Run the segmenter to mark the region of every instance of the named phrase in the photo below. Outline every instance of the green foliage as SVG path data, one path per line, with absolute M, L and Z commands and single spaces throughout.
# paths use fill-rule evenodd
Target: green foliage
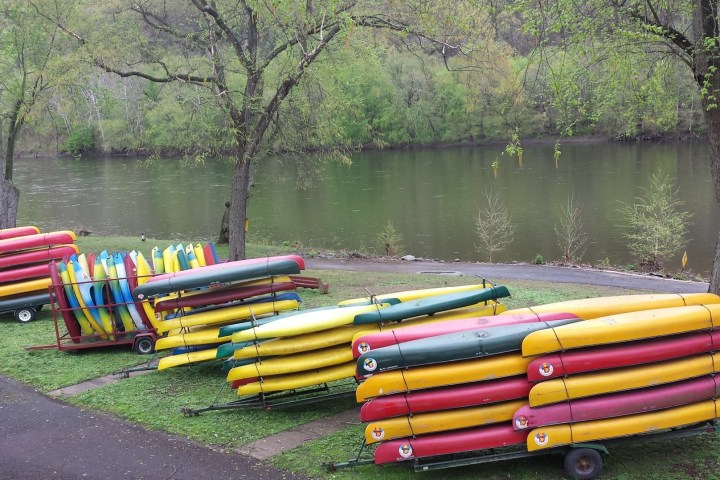
M 538 253 L 539 254 L 536 254 L 533 263 L 536 265 L 541 265 L 545 263 L 544 256 Z
M 672 179 L 668 175 L 657 171 L 650 179 L 650 186 L 644 190 L 643 194 L 637 197 L 633 205 L 623 205 L 620 210 L 621 214 L 625 220 L 628 230 L 624 236 L 628 243 L 628 247 L 633 255 L 637 258 L 639 267 L 651 271 L 661 270 L 665 261 L 683 249 L 688 244 L 687 233 L 687 226 L 693 214 L 679 210 L 683 202 L 677 199 L 677 190 Z
M 478 242 L 475 246 L 478 252 L 485 255 L 488 261 L 492 263 L 494 254 L 504 249 L 507 245 L 511 243 L 516 229 L 512 222 L 511 216 L 509 211 L 505 206 L 497 192 L 490 191 L 486 191 L 484 197 L 484 204 L 479 210 L 475 223 L 475 231 Z
M 377 240 L 381 250 L 387 256 L 398 254 L 402 246 L 402 242 L 403 238 L 401 234 L 397 232 L 392 222 L 388 221 L 388 222 L 383 229 L 377 236 Z
M 92 127 L 85 125 L 80 125 L 72 130 L 70 134 L 62 145 L 61 147 L 61 151 L 69 154 L 76 155 L 90 151 L 94 149 L 95 143 L 94 133 Z

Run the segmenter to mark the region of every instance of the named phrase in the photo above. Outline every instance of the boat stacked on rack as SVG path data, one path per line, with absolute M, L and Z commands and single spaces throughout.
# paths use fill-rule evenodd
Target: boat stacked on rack
M 64 256 L 78 253 L 78 248 L 74 243 L 76 239 L 75 233 L 71 231 L 59 231 L 43 233 L 35 226 L 25 226 L 0 230 L 0 312 L 17 311 L 24 307 L 32 308 L 21 310 L 27 315 L 17 320 L 30 321 L 35 310 L 50 302 L 49 289 L 51 282 L 49 262 Z
M 147 300 L 134 300 L 133 291 L 149 280 L 154 274 L 149 262 L 141 252 L 113 252 L 103 251 L 99 253 L 78 254 L 77 251 L 62 256 L 60 261 L 48 264 L 53 292 L 59 306 L 56 310 L 62 318 L 70 338 L 75 343 L 82 341 L 105 341 L 131 337 L 140 332 L 156 332 L 159 324 L 154 310 Z M 182 250 L 182 255 L 175 255 L 169 265 L 170 271 L 179 271 L 184 268 L 191 268 L 191 264 L 185 260 L 185 249 L 179 245 L 170 247 L 177 252 Z
M 538 449 L 607 437 L 614 428 L 618 435 L 630 435 L 650 428 L 655 418 L 634 419 L 624 427 L 615 419 L 612 424 L 571 423 L 576 414 L 595 416 L 622 410 L 628 404 L 647 412 L 650 403 L 626 398 L 605 403 L 602 396 L 613 391 L 644 388 L 656 383 L 672 383 L 672 388 L 655 393 L 666 399 L 662 405 L 690 400 L 703 404 L 672 415 L 657 425 L 685 425 L 716 417 L 712 399 L 716 391 L 712 375 L 716 370 L 712 352 L 717 335 L 712 319 L 720 317 L 720 297 L 708 294 L 685 295 L 638 295 L 579 300 L 508 311 L 498 316 L 484 319 L 475 326 L 461 320 L 405 329 L 391 335 L 376 334 L 357 337 L 352 345 L 364 352 L 357 358 L 356 374 L 367 379 L 357 387 L 356 398 L 362 403 L 361 420 L 367 423 L 364 442 L 375 445 L 374 458 L 378 464 L 514 445 L 518 448 Z M 575 408 L 573 403 L 596 395 L 595 401 Z M 645 340 L 652 336 L 675 342 L 661 347 L 658 340 Z M 603 344 L 625 342 L 623 352 Z M 644 399 L 657 402 L 657 395 L 645 391 Z M 616 367 L 621 368 L 612 372 L 579 373 Z M 595 367 L 588 363 L 588 352 L 594 352 Z M 653 365 L 634 366 L 652 361 Z
M 223 326 L 240 322 L 260 322 L 269 317 L 275 317 L 282 312 L 297 310 L 301 300 L 295 292 L 295 285 L 287 275 L 300 273 L 304 266 L 302 258 L 295 255 L 287 255 L 205 265 L 199 268 L 153 276 L 136 288 L 133 293 L 136 300 L 143 301 L 151 299 L 157 322 L 157 332 L 167 335 L 156 342 L 157 350 L 173 349 L 172 355 L 162 358 L 157 366 L 160 370 L 173 367 L 212 360 L 216 358 L 218 346 L 230 341 L 230 334 L 220 333 Z
M 534 382 L 528 396 L 528 403 L 513 414 L 514 429 L 528 432 L 527 449 L 531 451 L 571 444 L 646 433 L 713 420 L 719 416 L 716 401 L 720 387 L 715 375 L 720 369 L 720 357 L 715 353 L 720 345 L 720 308 L 714 295 L 706 295 L 706 304 L 627 313 L 528 335 L 523 344 L 523 355 L 536 358 L 528 367 L 528 380 Z
M 352 338 L 362 333 L 399 331 L 411 325 L 423 325 L 461 318 L 474 318 L 500 313 L 505 307 L 497 300 L 510 295 L 506 287 L 483 284 L 399 292 L 343 301 L 335 306 L 307 310 L 270 319 L 265 323 L 253 326 L 249 323 L 233 325 L 222 330 L 222 334 L 231 333 L 232 343 L 218 347 L 218 355 L 222 358 L 229 354 L 227 381 L 236 389 L 239 396 L 273 393 L 326 384 L 331 381 L 352 378 L 355 374 L 355 361 L 353 357 Z

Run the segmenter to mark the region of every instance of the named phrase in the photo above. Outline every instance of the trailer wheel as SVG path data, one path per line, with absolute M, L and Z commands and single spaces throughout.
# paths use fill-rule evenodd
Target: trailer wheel
M 139 354 L 150 354 L 154 352 L 155 348 L 155 342 L 153 338 L 148 336 L 143 336 L 136 339 L 133 346 L 134 351 Z
M 577 448 L 569 451 L 565 456 L 564 465 L 566 473 L 573 478 L 581 480 L 589 480 L 597 478 L 600 474 L 602 470 L 602 458 L 599 452 L 593 449 L 587 448 Z
M 23 323 L 27 323 L 34 320 L 36 317 L 36 310 L 32 307 L 24 307 L 14 311 L 14 316 L 17 321 Z

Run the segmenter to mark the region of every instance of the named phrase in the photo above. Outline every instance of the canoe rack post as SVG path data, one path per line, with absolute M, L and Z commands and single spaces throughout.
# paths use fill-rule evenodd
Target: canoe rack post
M 363 439 L 362 443 L 354 459 L 349 460 L 345 462 L 332 462 L 323 464 L 327 471 L 331 473 L 339 469 L 350 468 L 362 465 L 365 465 L 374 463 L 374 458 L 361 458 L 364 451 L 367 446 L 366 440 Z
M 349 390 L 331 391 L 349 385 L 349 381 L 343 384 L 331 386 L 326 383 L 309 389 L 297 390 L 289 390 L 280 392 L 264 393 L 248 396 L 224 403 L 215 403 L 223 390 L 228 384 L 224 384 L 213 403 L 209 406 L 195 409 L 184 407 L 180 409 L 184 416 L 197 416 L 205 411 L 224 410 L 239 408 L 256 408 L 268 411 L 275 409 L 287 408 L 317 403 L 327 400 L 355 396 L 355 388 Z M 352 387 L 356 385 L 355 380 Z

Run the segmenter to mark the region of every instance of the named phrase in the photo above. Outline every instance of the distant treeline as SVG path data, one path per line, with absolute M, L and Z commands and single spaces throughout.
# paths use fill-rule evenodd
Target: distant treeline
M 690 136 L 703 134 L 705 127 L 696 89 L 687 69 L 678 67 L 676 59 L 656 57 L 642 51 L 634 55 L 593 54 L 575 55 L 545 50 L 541 59 L 506 40 L 494 43 L 485 64 L 461 71 L 449 71 L 431 54 L 409 53 L 389 37 L 373 32 L 357 34 L 349 41 L 330 49 L 321 61 L 316 62 L 273 119 L 281 128 L 269 144 L 276 151 L 370 146 L 374 147 L 420 145 L 506 140 L 517 130 L 521 137 L 596 135 L 612 138 L 631 139 L 665 136 Z M 32 118 L 17 150 L 22 153 L 137 152 L 220 153 L 233 147 L 232 137 L 212 90 L 178 83 L 156 84 L 137 78 L 122 78 L 88 67 L 53 91 L 50 100 Z

